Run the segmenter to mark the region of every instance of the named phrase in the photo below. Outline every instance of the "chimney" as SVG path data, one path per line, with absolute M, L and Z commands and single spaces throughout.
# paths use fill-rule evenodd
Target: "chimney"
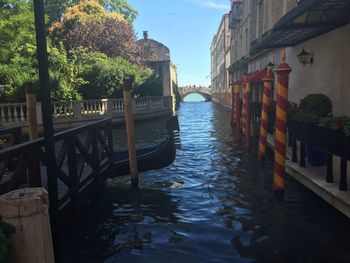
M 148 39 L 148 31 L 143 31 L 143 35 L 144 39 Z

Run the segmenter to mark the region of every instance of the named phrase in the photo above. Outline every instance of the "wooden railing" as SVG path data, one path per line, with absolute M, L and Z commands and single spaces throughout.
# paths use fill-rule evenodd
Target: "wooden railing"
M 103 184 L 105 180 L 103 173 L 110 167 L 111 157 L 113 150 L 112 127 L 112 120 L 109 118 L 94 123 L 55 134 L 54 139 L 56 148 L 57 178 L 57 182 L 59 193 L 58 200 L 58 205 L 62 207 L 70 201 L 76 200 L 80 192 L 86 187 L 92 183 L 97 186 Z M 45 167 L 46 161 L 46 156 L 43 137 L 35 140 L 19 144 L 0 150 L 0 194 L 23 187 L 33 187 L 42 186 L 46 187 L 48 180 Z
M 54 102 L 52 103 L 53 111 L 53 119 L 54 123 L 71 122 L 89 120 L 95 120 L 104 117 L 122 117 L 124 113 L 124 106 L 123 99 L 98 99 L 94 100 L 74 101 L 66 101 Z M 172 110 L 172 97 L 145 97 L 143 98 L 136 98 L 133 104 L 133 108 L 135 115 L 140 114 L 151 114 L 155 112 L 170 111 Z M 10 104 L 0 104 L 0 121 L 4 127 L 15 124 L 24 124 L 27 120 L 27 108 L 26 103 L 14 103 Z M 38 124 L 42 124 L 41 111 L 41 103 L 37 103 L 37 116 Z

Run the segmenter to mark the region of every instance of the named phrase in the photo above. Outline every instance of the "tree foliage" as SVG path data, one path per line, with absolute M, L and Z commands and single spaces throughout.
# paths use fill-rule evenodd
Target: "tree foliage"
M 69 8 L 64 13 L 62 21 L 54 24 L 50 29 L 50 30 L 57 41 L 62 41 L 68 51 L 77 47 L 84 47 L 93 52 L 101 52 L 111 57 L 122 57 L 134 63 L 139 63 L 138 50 L 136 43 L 136 37 L 130 24 L 126 22 L 122 15 L 115 13 L 109 13 L 104 8 L 97 0 L 85 0 L 80 2 L 80 3 Z
M 122 86 L 125 78 L 132 76 L 135 80 L 134 84 L 135 86 L 134 92 L 136 96 L 145 96 L 162 95 L 158 92 L 163 90 L 158 76 L 150 69 L 133 64 L 125 59 L 119 57 L 111 58 L 101 53 L 95 52 L 92 53 L 80 48 L 72 51 L 73 55 L 76 59 L 79 76 L 86 81 L 82 86 L 81 84 L 79 91 L 85 99 L 102 98 L 106 98 L 110 97 L 117 98 L 122 98 Z
M 135 87 L 134 92 L 136 96 L 162 95 L 162 86 L 159 77 L 150 69 L 141 64 L 131 21 L 136 17 L 137 12 L 129 6 L 125 0 L 68 0 L 46 0 L 46 11 L 49 15 L 50 33 L 48 40 L 49 67 L 51 95 L 53 100 L 67 100 L 116 97 L 122 97 L 122 84 L 125 78 L 131 75 L 135 78 Z M 2 0 L 0 4 L 0 84 L 6 84 L 10 85 L 5 91 L 5 95 L 1 97 L 2 101 L 17 102 L 25 100 L 24 87 L 38 87 L 38 69 L 36 54 L 36 47 L 33 4 L 33 0 Z
M 136 10 L 130 6 L 126 0 L 100 0 L 99 3 L 104 7 L 107 12 L 120 14 L 123 18 L 131 24 L 136 18 L 138 14 Z M 49 17 L 49 23 L 50 25 L 55 22 L 60 21 L 63 15 L 68 8 L 78 4 L 78 3 L 82 1 L 76 0 L 45 0 L 45 6 L 46 12 Z
M 129 5 L 126 0 L 101 0 L 100 2 L 102 3 L 107 11 L 115 12 L 123 15 L 124 19 L 131 23 L 135 20 L 138 14 L 136 10 Z

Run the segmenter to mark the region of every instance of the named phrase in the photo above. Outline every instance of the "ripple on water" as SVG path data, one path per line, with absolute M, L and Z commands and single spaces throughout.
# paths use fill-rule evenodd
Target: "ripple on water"
M 269 157 L 264 167 L 257 161 L 256 152 L 246 153 L 232 138 L 232 131 L 230 127 L 230 113 L 213 103 L 183 103 L 179 112 L 181 147 L 178 151 L 175 163 L 164 169 L 144 173 L 140 175 L 140 190 L 130 190 L 129 177 L 110 180 L 105 194 L 94 207 L 89 210 L 81 223 L 78 240 L 74 245 L 73 262 L 213 262 L 323 262 L 350 261 L 350 253 L 347 246 L 350 229 L 348 220 L 329 207 L 308 191 L 292 180 L 287 179 L 286 199 L 282 202 L 274 198 L 272 192 L 272 161 Z M 136 126 L 138 145 L 144 145 L 158 138 L 165 121 L 160 119 L 154 124 L 143 123 Z M 119 131 L 116 140 L 120 140 L 124 131 Z M 147 130 L 150 134 L 146 133 L 146 141 L 142 140 Z M 118 142 L 119 148 L 124 143 Z

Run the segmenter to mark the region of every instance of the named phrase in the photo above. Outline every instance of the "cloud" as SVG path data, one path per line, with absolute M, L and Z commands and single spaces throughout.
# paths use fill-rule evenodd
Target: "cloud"
M 215 9 L 229 9 L 230 7 L 230 5 L 229 4 L 219 3 L 218 1 L 212 0 L 201 0 L 200 3 L 201 6 L 206 8 Z

